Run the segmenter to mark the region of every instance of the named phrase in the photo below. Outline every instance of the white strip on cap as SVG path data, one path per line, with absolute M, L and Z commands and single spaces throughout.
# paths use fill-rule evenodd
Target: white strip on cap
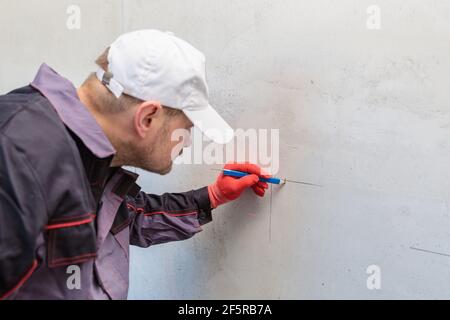
M 112 77 L 104 76 L 108 74 L 103 70 L 104 69 L 99 68 L 96 73 L 97 78 L 118 98 L 121 96 L 124 90 L 124 87 L 119 83 L 111 76 Z

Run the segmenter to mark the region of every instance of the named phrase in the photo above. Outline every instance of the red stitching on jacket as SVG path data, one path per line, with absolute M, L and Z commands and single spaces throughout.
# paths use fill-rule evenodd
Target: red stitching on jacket
M 4 295 L 0 296 L 0 300 L 1 300 L 5 299 L 15 291 L 17 290 L 28 280 L 35 270 L 37 268 L 38 264 L 37 260 L 34 260 L 32 265 L 25 275 L 11 290 L 7 291 Z
M 76 226 L 89 223 L 93 221 L 92 217 L 88 219 L 69 223 L 64 223 L 52 225 L 48 225 L 44 228 L 46 228 L 46 230 L 50 230 L 64 228 Z
M 159 212 L 155 212 L 145 213 L 144 216 L 150 216 L 160 214 L 169 214 L 171 216 L 175 217 L 180 216 L 184 216 L 193 215 L 198 213 L 198 211 L 188 212 L 190 213 L 175 214 L 168 212 L 161 211 Z
M 144 212 L 144 209 L 141 208 L 137 208 L 129 204 L 127 204 L 127 208 L 128 207 L 133 210 L 137 212 Z
M 181 209 L 179 210 L 174 210 L 169 212 L 161 211 L 155 211 L 145 212 L 144 214 L 145 216 L 149 216 L 153 214 L 168 214 L 172 216 L 182 216 L 194 214 L 199 212 L 197 211 L 193 211 L 186 213 L 185 212 L 189 210 L 195 210 L 193 209 Z M 127 204 L 128 207 L 139 213 L 140 211 L 140 213 L 144 212 L 144 209 L 139 208 L 135 208 L 135 207 L 129 204 Z

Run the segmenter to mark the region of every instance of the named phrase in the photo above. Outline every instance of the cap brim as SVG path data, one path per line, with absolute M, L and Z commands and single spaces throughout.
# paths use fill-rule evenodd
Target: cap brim
M 221 144 L 227 144 L 233 139 L 234 135 L 234 131 L 228 124 L 217 112 L 210 104 L 206 109 L 195 110 L 188 110 L 184 109 L 183 111 L 195 126 L 201 130 L 203 134 L 216 143 Z

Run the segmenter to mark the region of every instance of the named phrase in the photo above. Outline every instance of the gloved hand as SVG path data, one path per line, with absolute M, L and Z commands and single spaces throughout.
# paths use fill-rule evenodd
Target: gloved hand
M 247 162 L 241 163 L 232 162 L 225 165 L 223 169 L 233 170 L 250 173 L 252 174 L 239 178 L 224 175 L 223 172 L 219 175 L 215 183 L 208 186 L 208 191 L 212 209 L 236 199 L 241 195 L 244 190 L 251 187 L 258 196 L 263 197 L 268 186 L 267 182 L 260 182 L 258 178 L 270 178 L 271 176 L 262 170 L 258 165 Z

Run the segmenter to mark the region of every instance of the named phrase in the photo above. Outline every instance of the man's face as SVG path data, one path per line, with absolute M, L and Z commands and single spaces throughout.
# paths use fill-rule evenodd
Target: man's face
M 167 115 L 167 109 L 163 107 L 161 114 L 153 119 L 146 136 L 135 143 L 131 142 L 131 149 L 128 154 L 130 165 L 152 172 L 164 175 L 171 171 L 173 163 L 176 157 L 181 155 L 184 147 L 190 146 L 190 132 L 193 126 L 192 122 L 181 112 L 175 115 Z

